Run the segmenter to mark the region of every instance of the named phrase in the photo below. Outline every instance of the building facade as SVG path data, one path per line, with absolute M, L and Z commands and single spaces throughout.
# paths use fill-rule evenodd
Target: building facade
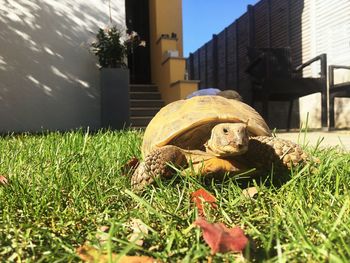
M 129 56 L 129 66 L 134 74 L 131 82 L 157 85 L 165 101 L 169 102 L 185 96 L 185 94 L 197 89 L 197 84 L 184 82 L 185 68 L 185 60 L 182 56 L 182 9 L 181 0 L 166 1 L 162 0 L 115 0 L 111 1 L 99 0 L 74 1 L 62 0 L 22 0 L 10 1 L 0 0 L 0 133 L 17 132 L 37 132 L 49 130 L 57 130 L 61 131 L 80 128 L 100 129 L 101 123 L 100 74 L 97 64 L 97 59 L 89 50 L 89 45 L 93 41 L 99 28 L 104 28 L 109 25 L 116 25 L 123 31 L 134 30 L 146 39 L 146 48 L 139 49 L 132 64 Z M 177 54 L 173 56 L 165 54 Z
M 350 65 L 350 1 L 344 0 L 332 0 L 328 1 L 316 0 L 305 0 L 304 12 L 302 18 L 302 43 L 303 57 L 306 59 L 322 53 L 327 53 L 327 65 Z M 300 120 L 304 120 L 308 117 L 305 115 L 313 116 L 310 120 L 311 127 L 318 127 L 317 119 L 320 115 L 319 101 L 320 99 L 320 94 L 314 94 L 300 99 Z M 335 122 L 337 128 L 350 128 L 350 98 L 335 98 Z M 341 70 L 336 71 L 335 82 L 343 82 L 350 81 L 350 71 Z M 317 67 L 313 67 L 311 74 L 314 76 L 318 74 Z
M 89 45 L 93 40 L 99 27 L 104 28 L 110 23 L 108 2 L 100 0 L 73 1 L 38 0 L 34 1 L 24 0 L 8 1 L 0 0 L 0 121 L 0 132 L 39 132 L 43 130 L 67 130 L 82 127 L 98 128 L 100 124 L 99 70 L 96 65 L 97 61 L 94 55 L 89 52 Z M 112 23 L 118 25 L 121 29 L 125 29 L 125 5 L 123 0 L 111 1 L 111 11 Z

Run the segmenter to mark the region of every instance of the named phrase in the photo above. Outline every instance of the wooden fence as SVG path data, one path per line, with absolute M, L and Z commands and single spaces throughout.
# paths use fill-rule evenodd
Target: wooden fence
M 250 85 L 248 77 L 245 71 L 248 64 L 247 53 L 247 47 L 284 47 L 288 46 L 291 48 L 293 64 L 297 65 L 301 63 L 303 55 L 301 34 L 302 28 L 302 15 L 304 7 L 304 0 L 262 0 L 256 4 L 248 6 L 247 12 L 218 34 L 214 34 L 211 40 L 209 41 L 188 57 L 187 62 L 187 68 L 190 79 L 200 80 L 200 88 L 215 87 L 222 90 L 231 89 L 237 90 L 243 97 L 246 101 L 250 101 Z

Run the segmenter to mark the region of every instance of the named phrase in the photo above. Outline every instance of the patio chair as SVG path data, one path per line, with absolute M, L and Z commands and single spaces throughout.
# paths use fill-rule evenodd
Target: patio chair
M 329 68 L 329 124 L 330 128 L 334 128 L 335 124 L 334 107 L 334 101 L 335 97 L 350 97 L 350 81 L 337 83 L 336 85 L 334 82 L 334 74 L 336 69 L 342 69 L 349 70 L 350 72 L 350 66 L 334 65 L 330 65 Z
M 289 107 L 287 121 L 287 130 L 290 130 L 293 104 L 294 100 L 307 95 L 320 92 L 321 94 L 321 119 L 322 127 L 327 127 L 327 61 L 326 54 L 322 54 L 294 68 L 292 66 L 292 62 L 290 48 L 248 48 L 248 58 L 250 63 L 246 71 L 251 77 L 252 89 L 252 107 L 258 101 L 262 101 L 262 115 L 268 123 L 269 121 L 269 114 L 268 110 L 270 101 L 289 101 Z M 316 61 L 320 61 L 320 76 L 315 78 L 307 77 L 302 77 L 302 70 Z

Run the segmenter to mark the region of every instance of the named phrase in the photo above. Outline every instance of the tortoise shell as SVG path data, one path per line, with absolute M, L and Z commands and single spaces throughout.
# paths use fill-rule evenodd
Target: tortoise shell
M 260 135 L 271 136 L 270 130 L 261 115 L 248 105 L 240 101 L 226 98 L 219 96 L 199 96 L 184 100 L 178 100 L 167 105 L 160 110 L 149 123 L 145 131 L 142 146 L 142 154 L 144 158 L 153 149 L 167 145 L 174 145 L 187 150 L 202 150 L 205 142 L 210 138 L 211 130 L 217 123 L 246 123 L 248 131 L 250 136 L 258 136 Z

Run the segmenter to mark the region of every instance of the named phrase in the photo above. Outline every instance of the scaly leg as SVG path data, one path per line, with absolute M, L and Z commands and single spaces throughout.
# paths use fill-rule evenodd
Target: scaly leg
M 274 168 L 280 170 L 278 169 L 286 170 L 301 164 L 305 163 L 311 159 L 302 149 L 299 145 L 291 141 L 275 137 L 261 136 L 256 137 L 252 137 L 249 142 L 248 150 L 242 157 L 247 159 L 247 161 L 251 163 L 252 167 L 256 167 L 257 169 L 266 170 L 270 169 L 273 164 Z
M 137 190 L 141 190 L 145 186 L 152 183 L 156 177 L 169 177 L 173 175 L 175 171 L 168 165 L 171 164 L 177 167 L 187 168 L 187 161 L 185 156 L 181 149 L 175 146 L 169 145 L 163 147 L 154 150 L 146 156 L 145 160 L 139 164 L 131 178 L 131 184 L 133 189 Z

